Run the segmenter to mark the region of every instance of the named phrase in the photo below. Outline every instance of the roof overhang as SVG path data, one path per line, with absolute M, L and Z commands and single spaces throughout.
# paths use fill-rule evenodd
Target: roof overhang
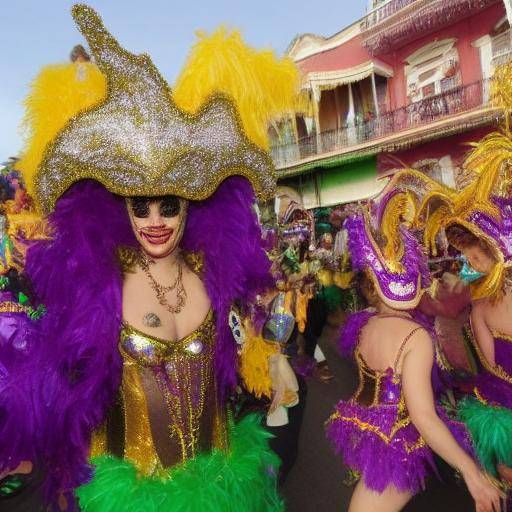
M 314 97 L 318 102 L 322 90 L 330 90 L 342 85 L 358 82 L 374 74 L 388 78 L 393 77 L 393 69 L 385 63 L 375 59 L 350 68 L 328 71 L 308 72 L 303 80 L 304 88 L 313 90 Z

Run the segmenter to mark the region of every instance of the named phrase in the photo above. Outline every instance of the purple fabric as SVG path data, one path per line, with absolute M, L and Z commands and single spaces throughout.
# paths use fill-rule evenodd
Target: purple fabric
M 23 350 L 0 350 L 0 360 L 3 377 L 0 382 L 0 463 L 9 468 L 28 457 L 42 465 L 48 475 L 45 487 L 48 500 L 52 500 L 59 489 L 71 489 L 85 482 L 91 476 L 87 458 L 91 433 L 103 420 L 119 386 L 122 363 L 117 347 L 122 313 L 121 295 L 122 281 L 115 254 L 118 246 L 136 244 L 123 201 L 92 180 L 74 184 L 60 199 L 49 219 L 54 233 L 52 240 L 35 242 L 29 250 L 25 270 L 31 280 L 38 299 L 46 305 L 47 312 L 36 329 L 32 329 Z M 261 247 L 261 232 L 252 205 L 254 195 L 248 180 L 235 177 L 225 181 L 211 198 L 203 202 L 191 203 L 182 245 L 184 249 L 203 252 L 205 262 L 205 284 L 216 316 L 217 336 L 215 363 L 220 392 L 225 396 L 229 388 L 235 384 L 236 346 L 227 322 L 230 307 L 235 300 L 248 301 L 259 291 L 272 284 L 269 261 Z
M 512 409 L 512 384 L 482 368 L 475 379 L 474 384 L 483 398 L 490 402 L 506 408 Z M 494 337 L 495 358 L 496 364 L 500 366 L 508 375 L 512 377 L 512 341 L 498 337 Z
M 418 297 L 421 290 L 429 285 L 430 281 L 427 258 L 421 246 L 414 236 L 401 225 L 400 230 L 404 247 L 404 255 L 401 261 L 404 271 L 399 273 L 389 271 L 386 262 L 376 247 L 368 225 L 363 214 L 356 214 L 346 219 L 345 226 L 349 233 L 348 243 L 351 255 L 353 268 L 357 271 L 370 270 L 375 275 L 379 289 L 383 296 L 395 303 L 404 303 L 404 308 Z
M 365 485 L 376 492 L 383 492 L 390 484 L 394 484 L 398 490 L 416 493 L 424 488 L 426 477 L 436 471 L 431 450 L 426 446 L 422 446 L 408 453 L 409 449 L 417 443 L 420 437 L 414 425 L 409 424 L 401 428 L 390 438 L 391 429 L 397 420 L 397 408 L 385 405 L 369 407 L 362 406 L 352 402 L 340 401 L 335 409 L 339 416 L 333 416 L 327 425 L 327 436 L 332 443 L 337 453 L 341 453 L 345 465 L 360 473 Z M 375 428 L 379 431 L 385 438 L 376 433 Z
M 392 484 L 401 491 L 408 491 L 414 494 L 423 489 L 427 475 L 437 474 L 432 452 L 428 446 L 420 443 L 420 434 L 411 422 L 405 424 L 391 435 L 393 427 L 400 421 L 407 418 L 407 411 L 401 413 L 401 402 L 402 392 L 401 381 L 390 368 L 381 378 L 376 404 L 369 405 L 357 403 L 355 398 L 348 401 L 340 400 L 326 427 L 326 432 L 337 453 L 341 453 L 345 464 L 352 469 L 359 472 L 367 487 L 381 493 L 388 485 Z M 367 311 L 363 311 L 349 316 L 340 336 L 340 350 L 344 356 L 353 356 L 361 330 L 374 313 Z M 457 441 L 468 453 L 472 454 L 469 436 L 463 424 L 449 419 L 442 407 L 437 407 L 438 414 L 448 427 Z M 362 385 L 372 385 L 368 382 Z
M 371 317 L 375 315 L 375 312 L 368 311 L 364 310 L 359 312 L 354 313 L 349 316 L 340 331 L 339 348 L 340 353 L 345 357 L 353 357 L 354 351 L 357 346 L 359 340 L 359 336 L 362 329 Z
M 317 364 L 316 360 L 312 357 L 306 354 L 302 354 L 291 358 L 291 365 L 296 374 L 306 378 L 312 377 L 314 371 Z
M 421 437 L 412 421 L 392 432 L 397 422 L 407 417 L 399 414 L 399 404 L 401 393 L 401 384 L 393 379 L 392 369 L 383 377 L 378 404 L 370 406 L 361 405 L 352 400 L 338 402 L 335 413 L 328 422 L 326 428 L 327 437 L 332 443 L 336 452 L 342 454 L 345 465 L 360 473 L 365 485 L 376 492 L 382 492 L 392 483 L 399 491 L 408 491 L 414 494 L 424 489 L 426 477 L 430 475 L 438 475 L 431 449 L 425 444 L 420 442 Z M 461 447 L 469 454 L 473 455 L 470 438 L 464 424 L 450 419 L 440 406 L 436 411 Z
M 233 177 L 223 182 L 212 197 L 207 200 L 190 204 L 186 228 L 182 244 L 183 249 L 203 253 L 206 272 L 204 282 L 215 310 L 217 334 L 215 360 L 217 380 L 221 397 L 225 397 L 228 390 L 236 385 L 236 344 L 228 324 L 228 315 L 233 302 L 238 301 L 245 303 L 253 301 L 256 294 L 273 286 L 274 282 L 270 272 L 270 262 L 262 247 L 261 238 L 261 229 L 253 207 L 255 196 L 250 184 L 245 178 Z
M 34 460 L 37 454 L 33 437 L 38 435 L 40 423 L 36 414 L 31 414 L 32 402 L 32 396 L 39 386 L 32 378 L 33 367 L 32 360 L 35 352 L 34 347 L 34 332 L 37 326 L 23 313 L 5 313 L 0 315 L 0 471 L 14 469 L 21 460 Z M 2 301 L 11 299 L 3 294 Z
M 39 458 L 46 466 L 48 500 L 60 489 L 71 489 L 87 480 L 91 474 L 87 461 L 91 431 L 100 425 L 120 383 L 122 361 L 117 348 L 121 318 L 121 289 L 122 277 L 116 261 L 115 252 L 118 245 L 129 245 L 135 243 L 123 199 L 113 195 L 96 182 L 84 181 L 73 186 L 59 201 L 49 219 L 53 232 L 53 240 L 36 242 L 29 250 L 25 270 L 31 281 L 38 299 L 46 305 L 47 313 L 41 320 L 39 325 L 38 358 L 34 361 L 33 376 L 41 385 L 40 392 L 33 398 L 36 411 L 42 415 Z
M 469 216 L 468 221 L 476 225 L 488 235 L 492 237 L 498 244 L 506 261 L 512 257 L 512 198 L 505 198 L 493 197 L 492 202 L 498 206 L 501 215 L 501 219 L 496 219 L 481 211 L 477 210 L 473 211 Z

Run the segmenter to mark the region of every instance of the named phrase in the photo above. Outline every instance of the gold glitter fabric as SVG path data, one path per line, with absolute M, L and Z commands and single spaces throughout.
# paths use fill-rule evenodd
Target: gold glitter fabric
M 250 180 L 257 194 L 264 200 L 273 197 L 275 182 L 270 156 L 249 140 L 244 133 L 236 108 L 230 99 L 222 95 L 212 95 L 194 116 L 179 109 L 173 100 L 170 88 L 147 55 L 134 55 L 123 49 L 106 29 L 97 13 L 88 6 L 78 4 L 73 7 L 73 17 L 89 45 L 97 65 L 107 79 L 107 95 L 103 100 L 73 116 L 55 138 L 46 148 L 35 178 L 36 195 L 43 210 L 51 211 L 60 195 L 75 182 L 84 179 L 94 179 L 100 182 L 110 191 L 124 196 L 145 195 L 176 195 L 189 200 L 203 200 L 212 195 L 220 183 L 229 176 L 240 175 Z
M 214 314 L 211 310 L 199 328 L 181 340 L 170 341 L 150 336 L 127 324 L 123 324 L 120 341 L 120 349 L 124 360 L 121 398 L 123 413 L 123 456 L 133 462 L 142 475 L 156 474 L 162 469 L 195 457 L 200 452 L 209 450 L 213 447 L 226 448 L 225 418 L 219 410 L 213 370 L 213 348 L 215 336 Z

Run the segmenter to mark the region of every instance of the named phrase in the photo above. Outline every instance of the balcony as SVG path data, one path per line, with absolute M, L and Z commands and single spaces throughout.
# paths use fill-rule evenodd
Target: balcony
M 371 11 L 362 21 L 360 25 L 364 45 L 370 54 L 374 56 L 393 51 L 417 39 L 472 16 L 494 4 L 503 1 L 501 0 L 391 0 L 389 2 Z
M 361 23 L 361 27 L 362 31 L 368 30 L 372 27 L 380 23 L 384 20 L 390 17 L 403 8 L 416 1 L 417 0 L 390 0 L 390 1 L 381 6 L 374 9 L 365 17 Z
M 463 114 L 490 106 L 488 101 L 489 97 L 490 80 L 485 80 L 455 87 L 440 94 L 429 97 L 393 111 L 386 112 L 374 119 L 352 126 L 347 126 L 340 129 L 323 132 L 303 138 L 294 143 L 275 145 L 271 148 L 271 154 L 275 165 L 278 170 L 296 166 L 306 161 L 312 161 L 354 149 L 363 144 L 377 144 L 396 135 L 405 134 L 410 130 L 423 127 L 427 128 L 438 121 L 453 119 L 455 121 Z

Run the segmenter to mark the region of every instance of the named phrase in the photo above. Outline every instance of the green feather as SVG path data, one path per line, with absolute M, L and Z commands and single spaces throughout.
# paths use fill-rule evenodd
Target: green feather
M 165 477 L 140 477 L 132 463 L 110 456 L 104 456 L 93 459 L 95 473 L 92 481 L 77 490 L 82 512 L 276 512 L 285 510 L 277 492 L 276 477 L 279 461 L 267 445 L 270 434 L 261 427 L 259 416 L 249 415 L 230 428 L 230 447 L 229 451 L 215 450 L 198 456 L 168 470 Z
M 466 425 L 471 434 L 477 456 L 483 467 L 493 475 L 497 477 L 496 464 L 501 463 L 512 467 L 512 411 L 506 408 L 486 405 L 472 397 L 466 397 L 459 403 L 458 408 L 459 417 Z

